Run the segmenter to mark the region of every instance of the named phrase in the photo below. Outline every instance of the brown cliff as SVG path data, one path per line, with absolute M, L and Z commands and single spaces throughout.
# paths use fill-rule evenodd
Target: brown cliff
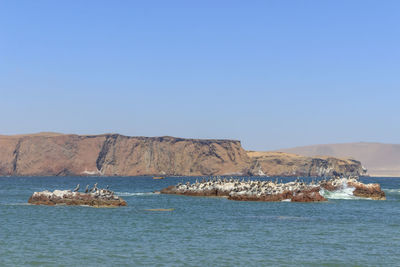
M 241 146 L 239 141 L 227 140 L 208 140 L 188 139 L 169 137 L 131 137 L 115 134 L 96 135 L 92 136 L 43 134 L 41 135 L 11 136 L 0 136 L 0 175 L 101 175 L 112 176 L 116 175 L 125 176 L 163 174 L 161 175 L 209 175 L 240 174 L 249 165 L 249 159 L 245 151 Z
M 291 148 L 279 150 L 280 151 L 288 153 L 293 153 L 305 156 L 314 157 L 318 155 L 324 155 L 334 157 L 354 158 L 362 162 L 366 169 L 368 169 L 368 173 L 372 176 L 386 177 L 387 176 L 400 177 L 400 144 L 389 144 L 377 143 L 362 142 L 358 143 L 327 144 Z
M 278 152 L 259 152 L 249 151 L 248 155 L 252 160 L 252 164 L 249 172 L 255 175 L 282 176 L 304 176 L 302 177 L 311 176 L 316 177 L 345 175 L 343 176 L 357 176 L 365 174 L 360 162 L 352 159 L 342 159 L 331 157 L 309 157 L 286 153 Z
M 354 175 L 361 174 L 361 164 L 356 161 L 348 161 L 331 158 L 313 158 L 287 154 L 279 154 L 268 152 L 246 152 L 241 146 L 240 141 L 230 140 L 214 140 L 188 139 L 169 137 L 132 137 L 115 134 L 91 135 L 69 135 L 49 133 L 31 135 L 0 136 L 0 175 L 29 176 L 103 175 L 108 176 L 166 175 L 184 175 L 188 176 L 211 175 L 248 175 L 305 176 L 320 176 L 334 174 L 333 171 L 347 175 Z

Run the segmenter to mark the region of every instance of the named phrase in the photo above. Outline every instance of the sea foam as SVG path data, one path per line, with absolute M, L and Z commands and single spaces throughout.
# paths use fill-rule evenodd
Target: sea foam
M 353 195 L 353 191 L 356 189 L 352 187 L 349 187 L 345 184 L 342 185 L 344 186 L 340 189 L 334 191 L 330 191 L 323 189 L 320 190 L 320 194 L 324 197 L 328 199 L 341 199 L 352 200 L 367 199 L 365 198 L 361 198 Z

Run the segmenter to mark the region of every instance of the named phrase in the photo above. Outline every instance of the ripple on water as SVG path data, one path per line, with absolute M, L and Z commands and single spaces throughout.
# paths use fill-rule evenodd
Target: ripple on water
M 151 192 L 176 183 L 187 178 L 174 178 L 157 181 L 147 178 L 95 177 L 35 178 L 20 180 L 16 177 L 1 179 L 3 188 L 13 188 L 0 195 L 0 266 L 158 266 L 228 266 L 232 265 L 261 266 L 342 266 L 350 264 L 357 266 L 398 266 L 400 261 L 400 239 L 397 234 L 400 220 L 400 207 L 397 201 L 361 201 L 333 200 L 328 203 L 287 203 L 239 202 L 216 198 L 202 198 L 155 194 Z M 40 207 L 27 205 L 26 201 L 32 193 L 32 188 L 73 188 L 77 183 L 86 184 L 88 178 L 91 184 L 98 180 L 100 184 L 109 184 L 116 194 L 127 198 L 128 206 L 123 208 L 107 209 L 90 209 L 79 207 Z M 391 199 L 399 199 L 400 179 L 379 179 Z M 143 209 L 174 208 L 174 212 L 147 212 Z

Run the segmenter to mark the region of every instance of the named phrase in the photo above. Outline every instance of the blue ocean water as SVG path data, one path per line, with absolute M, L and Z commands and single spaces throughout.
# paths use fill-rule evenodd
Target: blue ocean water
M 154 180 L 150 177 L 2 177 L 0 181 L 0 266 L 345 266 L 400 266 L 400 178 L 361 178 L 365 182 L 379 182 L 387 195 L 387 201 L 360 200 L 337 196 L 325 203 L 255 202 L 238 202 L 220 198 L 211 198 L 153 194 L 152 192 L 179 182 L 196 181 L 193 177 L 171 177 L 161 180 Z M 34 191 L 61 189 L 73 189 L 78 182 L 83 187 L 96 182 L 102 187 L 108 186 L 127 201 L 128 206 L 119 208 L 100 208 L 59 206 L 53 207 L 28 205 L 27 200 Z M 147 211 L 158 208 L 173 208 L 173 211 Z M 250 178 L 264 180 L 273 178 Z M 286 181 L 292 178 L 279 178 Z

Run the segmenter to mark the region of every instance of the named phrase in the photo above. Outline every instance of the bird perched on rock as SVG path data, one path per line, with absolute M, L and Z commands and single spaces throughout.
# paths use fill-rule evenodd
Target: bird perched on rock
M 85 193 L 88 193 L 89 191 L 89 185 L 87 185 L 85 191 Z
M 74 190 L 74 192 L 77 192 L 80 188 L 80 184 L 78 184 Z
M 95 183 L 94 186 L 90 191 L 91 192 L 96 192 L 98 190 L 97 185 L 97 183 Z

